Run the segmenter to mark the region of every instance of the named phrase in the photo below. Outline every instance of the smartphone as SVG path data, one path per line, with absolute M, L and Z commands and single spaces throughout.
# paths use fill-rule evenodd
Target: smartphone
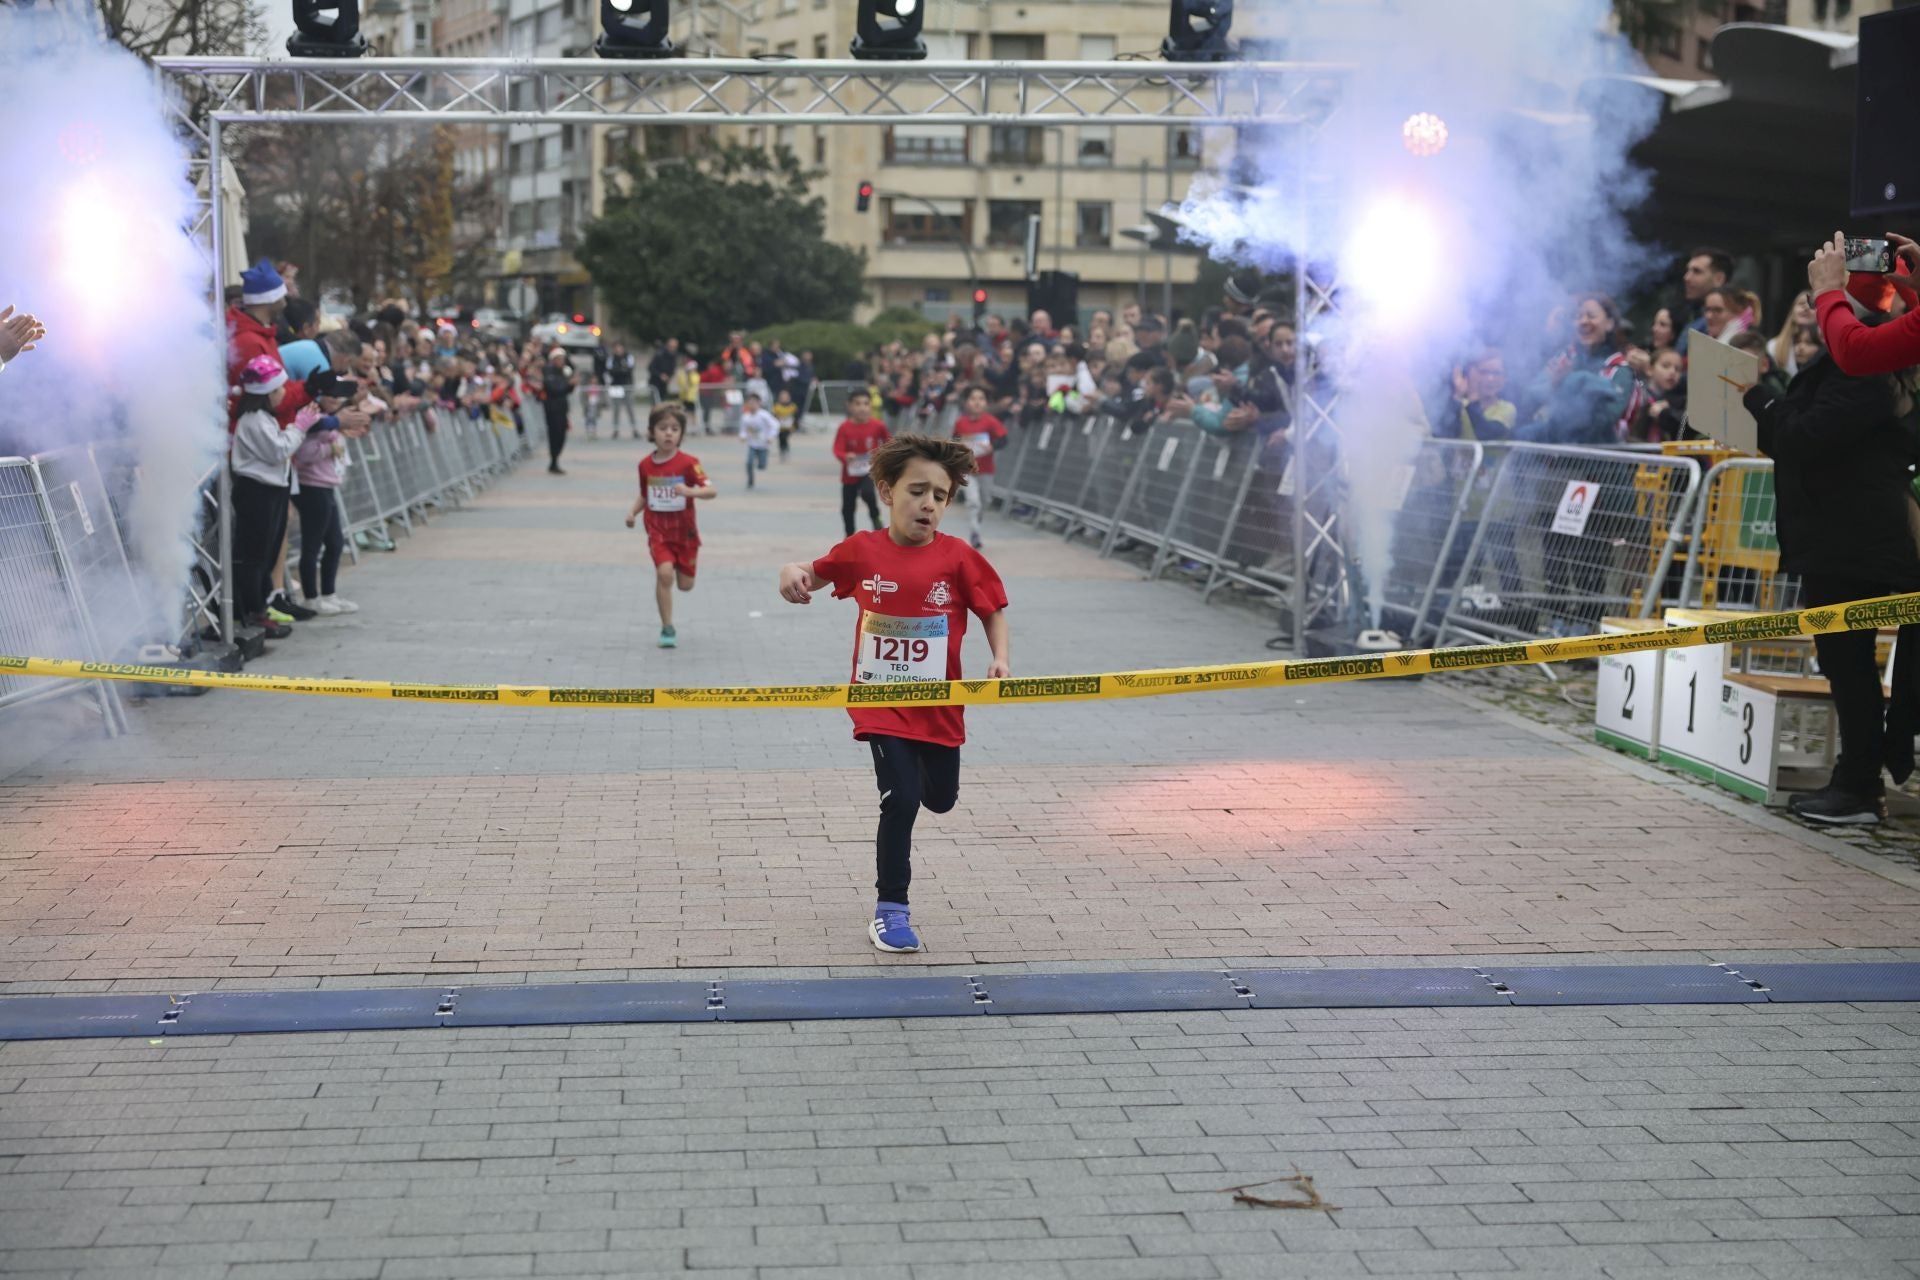
M 1894 256 L 1889 241 L 1882 239 L 1858 238 L 1849 237 L 1845 241 L 1846 265 L 1849 271 L 1882 274 L 1892 273 Z

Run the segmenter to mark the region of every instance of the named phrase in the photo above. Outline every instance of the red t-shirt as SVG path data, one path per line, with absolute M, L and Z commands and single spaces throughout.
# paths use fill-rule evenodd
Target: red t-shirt
M 832 448 L 833 455 L 840 460 L 842 468 L 841 480 L 843 484 L 852 483 L 869 474 L 871 452 L 892 438 L 884 423 L 876 419 L 870 419 L 864 422 L 843 421 L 837 430 Z
M 859 604 L 852 682 L 860 685 L 910 679 L 957 680 L 962 676 L 961 647 L 969 611 L 984 620 L 1008 605 L 1001 578 L 986 559 L 963 540 L 940 533 L 925 547 L 900 546 L 885 530 L 855 533 L 812 564 L 814 574 L 832 584 L 835 598 L 853 597 Z M 957 747 L 965 741 L 964 708 L 957 706 L 915 707 L 849 707 L 856 739 L 886 735 Z
M 695 488 L 706 487 L 708 478 L 697 458 L 678 450 L 673 456 L 661 463 L 650 452 L 638 465 L 641 488 L 647 499 L 644 515 L 644 526 L 650 538 L 691 545 L 699 545 L 694 499 L 671 492 L 675 485 L 682 484 Z
M 962 415 L 955 420 L 953 438 L 969 446 L 975 454 L 980 475 L 985 476 L 995 475 L 994 449 L 998 442 L 1006 438 L 1007 431 L 1003 423 L 991 414 L 983 414 L 977 417 Z

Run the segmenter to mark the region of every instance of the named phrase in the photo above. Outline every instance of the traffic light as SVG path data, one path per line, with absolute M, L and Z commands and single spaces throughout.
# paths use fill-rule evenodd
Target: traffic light
M 983 286 L 973 291 L 973 320 L 977 328 L 984 319 L 987 310 L 988 292 Z
M 874 184 L 870 181 L 862 181 L 857 188 L 857 212 L 864 213 L 868 212 L 874 192 Z

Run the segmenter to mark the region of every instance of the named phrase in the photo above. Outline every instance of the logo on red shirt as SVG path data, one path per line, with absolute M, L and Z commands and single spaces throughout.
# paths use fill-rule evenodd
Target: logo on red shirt
M 899 584 L 889 580 L 877 573 L 872 577 L 861 581 L 861 588 L 872 593 L 873 603 L 877 605 L 883 603 L 885 594 L 899 591 Z
M 925 604 L 942 609 L 949 605 L 954 599 L 954 592 L 947 582 L 943 579 L 935 582 L 925 598 Z

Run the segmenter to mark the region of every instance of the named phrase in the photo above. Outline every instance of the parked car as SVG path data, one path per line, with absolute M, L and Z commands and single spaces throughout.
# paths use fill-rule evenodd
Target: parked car
M 532 338 L 544 345 L 558 345 L 572 349 L 593 349 L 601 344 L 602 328 L 581 314 L 550 313 L 541 323 L 534 326 L 531 333 Z
M 474 312 L 470 323 L 472 331 L 482 338 L 489 340 L 519 341 L 523 331 L 522 318 L 516 313 L 508 310 L 493 308 L 480 308 Z

